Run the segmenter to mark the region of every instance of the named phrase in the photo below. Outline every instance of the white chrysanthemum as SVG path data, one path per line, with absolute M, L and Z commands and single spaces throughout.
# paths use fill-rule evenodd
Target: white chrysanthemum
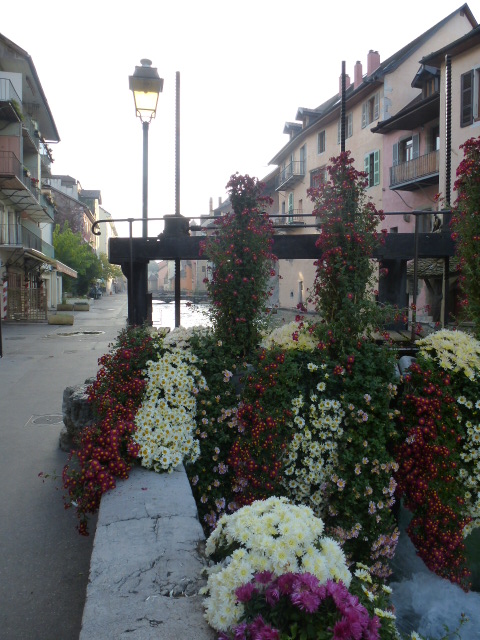
M 316 517 L 309 507 L 302 505 L 293 505 L 285 498 L 272 497 L 264 501 L 257 501 L 228 516 L 224 515 L 219 521 L 217 527 L 207 540 L 206 551 L 209 556 L 216 551 L 237 546 L 227 565 L 222 565 L 220 570 L 210 574 L 207 582 L 206 618 L 210 625 L 218 631 L 225 631 L 240 620 L 244 606 L 231 599 L 235 589 L 249 581 L 254 574 L 267 570 L 279 575 L 288 572 L 312 572 L 323 584 L 329 579 L 342 580 L 348 588 L 351 578 L 342 550 L 335 541 L 322 536 L 324 527 L 322 520 Z
M 200 371 L 195 365 L 197 358 L 191 351 L 173 348 L 167 351 L 157 362 L 149 361 L 147 368 L 147 386 L 143 402 L 135 417 L 136 429 L 133 440 L 140 445 L 140 454 L 143 466 L 159 471 L 171 471 L 185 459 L 195 461 L 200 453 L 199 445 L 193 436 L 196 429 L 196 404 L 195 393 L 198 388 L 207 389 L 207 384 Z
M 477 380 L 480 376 L 480 342 L 470 335 L 464 332 L 442 329 L 420 340 L 416 343 L 420 349 L 420 353 L 425 357 L 436 361 L 443 369 L 455 372 L 463 372 L 465 376 L 471 380 Z
M 298 323 L 293 321 L 275 329 L 264 338 L 260 344 L 263 348 L 270 349 L 274 347 L 281 347 L 285 349 L 294 349 L 306 351 L 313 351 L 316 347 L 316 342 L 308 330 L 308 324 L 304 322 L 304 326 L 300 330 Z
M 310 404 L 305 403 L 302 394 L 292 400 L 292 412 L 295 418 L 286 425 L 293 431 L 286 453 L 285 466 L 285 479 L 284 486 L 287 490 L 287 495 L 296 502 L 302 502 L 312 507 L 317 515 L 321 515 L 325 502 L 319 490 L 330 476 L 338 463 L 337 443 L 343 435 L 343 430 L 341 426 L 345 413 L 339 401 L 321 397 L 319 401 L 316 394 L 310 394 Z M 317 384 L 317 390 L 325 391 L 326 384 L 322 382 L 321 390 Z

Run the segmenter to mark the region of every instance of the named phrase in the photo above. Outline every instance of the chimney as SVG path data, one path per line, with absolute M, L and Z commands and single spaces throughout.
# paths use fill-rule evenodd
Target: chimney
M 362 63 L 359 61 L 357 61 L 354 67 L 354 89 L 355 89 L 362 84 L 363 80 Z
M 222 204 L 222 197 L 219 197 L 218 200 L 218 206 L 219 208 Z
M 345 89 L 347 90 L 349 87 L 351 83 L 350 76 L 347 74 L 345 74 Z M 339 93 L 341 96 L 342 90 L 342 74 L 340 74 L 339 79 Z
M 211 216 L 213 212 L 213 198 L 210 197 L 209 202 L 209 212 Z
M 367 56 L 367 76 L 369 76 L 377 70 L 380 65 L 380 54 L 376 51 L 370 50 Z

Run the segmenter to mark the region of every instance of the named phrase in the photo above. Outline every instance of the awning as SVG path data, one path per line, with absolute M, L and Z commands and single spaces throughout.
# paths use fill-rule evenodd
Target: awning
M 7 266 L 12 266 L 16 264 L 23 258 L 24 262 L 33 261 L 40 263 L 51 265 L 54 269 L 71 277 L 75 278 L 79 277 L 77 271 L 59 261 L 54 258 L 50 258 L 40 251 L 32 248 L 25 248 L 19 245 L 15 246 L 9 245 L 10 246 L 0 245 L 0 251 L 5 251 L 11 254 L 10 259 L 6 262 Z
M 55 266 L 57 271 L 63 273 L 70 276 L 74 278 L 78 278 L 78 274 L 75 270 L 64 264 L 59 261 L 55 260 Z

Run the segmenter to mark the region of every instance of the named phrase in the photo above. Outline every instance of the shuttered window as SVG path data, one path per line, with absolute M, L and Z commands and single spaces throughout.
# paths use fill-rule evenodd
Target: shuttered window
M 362 104 L 362 120 L 361 127 L 364 128 L 373 122 L 379 119 L 380 107 L 380 96 L 378 92 L 368 100 Z
M 365 155 L 364 160 L 364 170 L 367 175 L 368 184 L 367 187 L 371 187 L 380 184 L 380 154 L 379 150 L 370 153 Z
M 460 126 L 462 127 L 469 126 L 473 121 L 473 87 L 474 73 L 473 70 L 461 75 L 461 119 Z

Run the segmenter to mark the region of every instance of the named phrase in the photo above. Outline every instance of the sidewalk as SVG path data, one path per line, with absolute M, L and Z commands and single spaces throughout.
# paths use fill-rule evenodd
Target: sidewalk
M 39 323 L 2 322 L 3 356 L 0 360 L 0 501 L 0 627 L 2 640 L 74 640 L 79 637 L 94 536 L 80 537 L 76 530 L 76 515 L 63 509 L 61 481 L 49 480 L 42 483 L 38 473 L 59 474 L 68 456 L 59 449 L 58 442 L 62 424 L 63 390 L 96 375 L 99 358 L 104 354 L 126 323 L 127 307 L 127 294 L 118 294 L 93 301 L 89 312 L 75 312 L 74 326 L 57 326 Z M 95 518 L 91 529 L 95 532 Z

